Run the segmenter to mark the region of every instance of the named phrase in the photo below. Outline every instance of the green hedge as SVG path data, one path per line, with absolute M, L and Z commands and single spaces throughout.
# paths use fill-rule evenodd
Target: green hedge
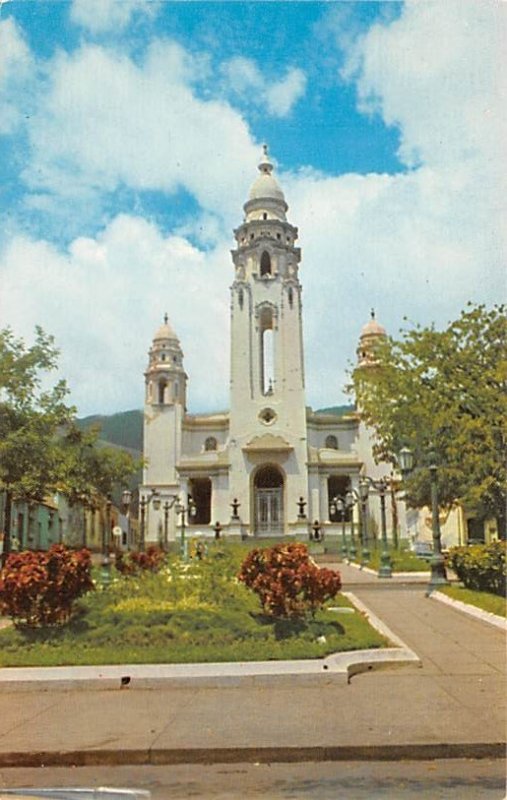
M 451 548 L 449 555 L 449 564 L 465 587 L 472 590 L 485 591 L 504 596 L 506 591 L 506 542 L 494 542 L 487 545 L 479 545 Z

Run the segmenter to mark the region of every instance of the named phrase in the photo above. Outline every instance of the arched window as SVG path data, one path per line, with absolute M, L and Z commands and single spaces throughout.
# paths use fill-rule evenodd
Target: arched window
M 294 307 L 293 306 L 294 296 L 292 287 L 290 287 L 288 291 L 288 297 L 290 308 Z
M 267 220 L 267 214 L 265 211 L 263 214 L 263 220 Z
M 204 446 L 205 451 L 216 451 L 218 445 L 217 440 L 215 437 L 211 436 L 206 438 Z
M 329 449 L 333 449 L 337 450 L 338 448 L 338 441 L 336 436 L 334 435 L 328 435 L 326 438 L 325 443 L 325 447 Z
M 265 306 L 260 315 L 260 321 L 259 332 L 260 336 L 259 345 L 260 351 L 259 355 L 260 359 L 260 385 L 261 391 L 264 395 L 273 394 L 275 383 L 275 348 L 273 310 L 270 306 Z
M 167 381 L 163 380 L 159 382 L 158 387 L 158 403 L 162 405 L 165 401 L 165 397 L 167 385 Z
M 271 259 L 269 254 L 267 251 L 263 251 L 261 258 L 260 267 L 260 272 L 261 276 L 266 275 L 271 275 Z
M 238 295 L 238 300 L 240 309 L 243 309 L 244 301 L 244 293 L 242 289 L 240 289 Z

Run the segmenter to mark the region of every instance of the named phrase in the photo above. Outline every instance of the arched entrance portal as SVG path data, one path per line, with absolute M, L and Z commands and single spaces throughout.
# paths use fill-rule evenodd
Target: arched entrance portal
M 282 472 L 275 466 L 267 465 L 260 468 L 256 473 L 254 479 L 254 531 L 256 535 L 282 535 L 284 529 L 283 520 L 283 492 L 284 480 Z

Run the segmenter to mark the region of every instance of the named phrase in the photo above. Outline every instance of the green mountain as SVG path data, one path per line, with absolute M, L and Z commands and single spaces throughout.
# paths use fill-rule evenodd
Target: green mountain
M 318 409 L 315 413 L 335 415 L 336 416 L 343 416 L 354 413 L 355 409 L 354 405 L 340 405 L 338 406 L 331 407 L 320 409 Z
M 143 444 L 143 412 L 139 410 L 132 410 L 108 415 L 93 415 L 77 420 L 77 423 L 80 429 L 84 430 L 92 426 L 99 426 L 100 430 L 100 440 L 133 451 L 138 455 L 142 452 Z

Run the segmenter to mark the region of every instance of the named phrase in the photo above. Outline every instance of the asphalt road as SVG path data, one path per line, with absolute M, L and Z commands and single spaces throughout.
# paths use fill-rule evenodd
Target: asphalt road
M 305 797 L 315 800 L 416 800 L 504 800 L 506 795 L 505 764 L 500 760 L 443 760 L 426 762 L 329 762 L 286 764 L 180 765 L 176 766 L 53 768 L 26 769 L 12 768 L 0 770 L 0 788 L 64 786 L 118 786 L 151 790 L 153 800 L 228 800 L 262 798 L 266 800 L 298 800 Z

